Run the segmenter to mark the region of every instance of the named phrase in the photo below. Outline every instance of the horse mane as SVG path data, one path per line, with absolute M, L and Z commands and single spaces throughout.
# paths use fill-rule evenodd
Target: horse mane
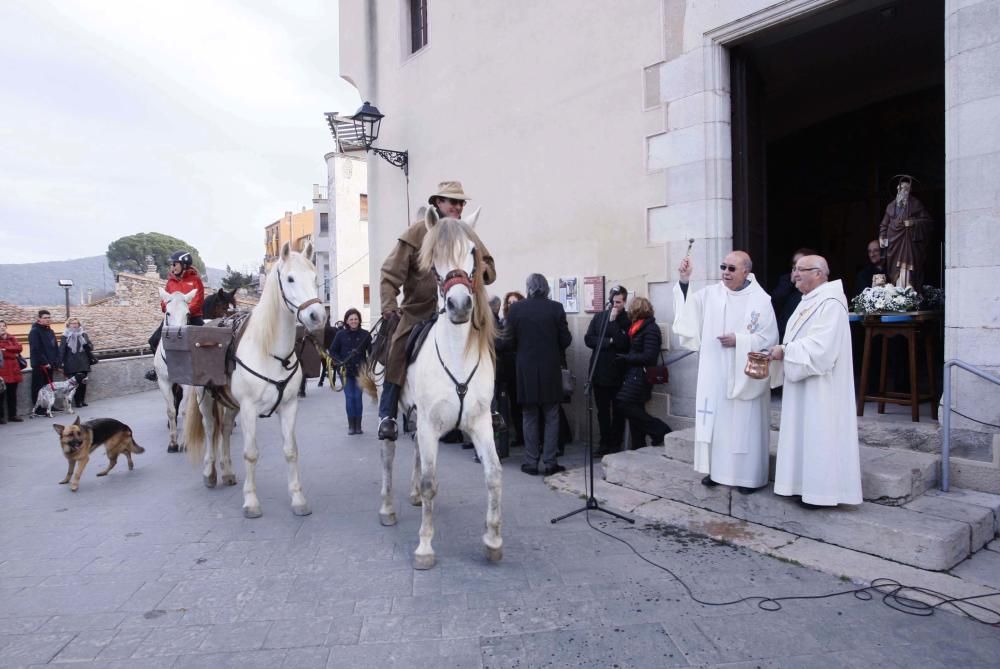
M 280 264 L 280 260 L 267 274 L 264 287 L 258 304 L 254 306 L 248 319 L 243 341 L 250 339 L 265 353 L 271 350 L 274 340 L 278 318 L 282 307 L 281 301 L 280 288 L 278 284 L 277 270 Z
M 454 267 L 461 267 L 473 236 L 472 228 L 466 222 L 453 218 L 443 218 L 428 230 L 422 243 L 419 255 L 420 270 L 428 272 L 434 263 L 434 251 L 440 246 L 450 249 L 449 259 Z M 492 363 L 495 364 L 495 323 L 485 286 L 485 262 L 482 255 L 482 249 L 476 246 L 474 250 L 475 266 L 474 288 L 472 292 L 474 304 L 471 335 L 467 341 L 466 352 L 471 351 L 474 347 L 478 347 L 480 355 L 488 355 Z

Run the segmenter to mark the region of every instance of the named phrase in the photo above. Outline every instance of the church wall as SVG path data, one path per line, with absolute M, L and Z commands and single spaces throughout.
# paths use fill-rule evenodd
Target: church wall
M 455 0 L 430 3 L 428 46 L 411 56 L 404 47 L 406 2 L 341 1 L 341 73 L 386 115 L 378 146 L 411 151 L 409 206 L 403 173 L 374 156 L 370 162 L 371 272 L 376 283 L 381 261 L 415 210 L 440 179 L 462 179 L 474 207 L 484 205 L 479 232 L 496 257 L 499 277 L 491 292 L 522 289 L 525 274 L 539 270 L 547 276 L 600 274 L 651 297 L 660 323 L 672 321 L 671 291 L 678 264 L 693 236 L 694 290 L 717 279 L 719 261 L 732 247 L 732 171 L 728 53 L 725 45 L 778 23 L 843 3 L 836 0 L 651 1 L 623 3 L 553 1 L 510 7 L 501 3 L 480 4 L 473 10 Z M 946 356 L 960 353 L 996 370 L 1000 313 L 995 277 L 997 215 L 1000 211 L 996 177 L 1000 172 L 1000 107 L 1000 1 L 950 0 L 946 1 L 947 300 Z M 672 367 L 671 397 L 657 393 L 650 411 L 692 416 L 696 357 Z M 959 411 L 1000 423 L 999 390 L 984 391 L 976 382 L 964 377 L 955 384 Z M 587 353 L 575 326 L 577 374 Z
M 340 320 L 348 308 L 356 308 L 361 312 L 364 325 L 368 327 L 372 323 L 370 310 L 363 302 L 364 286 L 370 284 L 369 263 L 368 219 L 362 218 L 361 196 L 367 193 L 367 162 L 363 157 L 338 153 L 331 153 L 326 155 L 331 206 L 331 254 L 334 260 L 331 264 L 332 291 L 336 293 L 336 298 L 331 300 L 331 316 L 334 321 Z
M 995 120 L 1000 114 L 1000 8 L 998 0 L 950 0 L 945 4 L 946 148 L 946 299 L 945 358 L 958 358 L 1000 376 L 1000 287 L 996 278 L 1000 263 L 997 224 L 1000 219 L 1000 189 L 996 175 L 1000 174 L 1000 127 Z M 1000 425 L 1000 388 L 960 371 L 954 372 L 953 399 L 957 411 L 987 422 Z M 957 416 L 954 425 L 974 429 L 977 425 Z

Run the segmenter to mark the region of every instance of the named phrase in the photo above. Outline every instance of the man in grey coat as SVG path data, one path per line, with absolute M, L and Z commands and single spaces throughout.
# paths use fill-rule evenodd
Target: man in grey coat
M 535 273 L 528 276 L 526 283 L 527 298 L 512 304 L 508 317 L 505 338 L 499 345 L 501 349 L 516 350 L 516 378 L 518 398 L 523 410 L 524 460 L 520 470 L 531 475 L 551 475 L 566 469 L 557 463 L 559 428 L 559 404 L 563 396 L 561 366 L 565 350 L 572 340 L 563 306 L 558 302 L 548 299 L 549 284 L 543 275 Z M 540 424 L 544 420 L 544 447 L 539 442 Z

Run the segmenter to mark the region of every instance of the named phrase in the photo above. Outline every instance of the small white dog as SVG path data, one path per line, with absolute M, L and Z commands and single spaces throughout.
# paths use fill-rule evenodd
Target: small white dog
M 65 411 L 70 414 L 74 414 L 73 400 L 78 384 L 74 376 L 67 380 L 44 385 L 39 391 L 37 401 L 31 416 L 37 415 L 39 409 L 43 410 L 49 418 L 53 417 L 52 410 L 58 400 L 62 402 Z

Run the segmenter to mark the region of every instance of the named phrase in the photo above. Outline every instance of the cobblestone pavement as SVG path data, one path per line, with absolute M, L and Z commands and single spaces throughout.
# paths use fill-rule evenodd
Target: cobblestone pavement
M 102 449 L 95 454 L 76 495 L 58 484 L 66 469 L 49 418 L 0 427 L 0 668 L 73 662 L 75 667 L 739 667 L 995 667 L 1000 665 L 1000 631 L 946 613 L 918 619 L 850 596 L 814 602 L 792 602 L 775 614 L 746 604 L 713 608 L 692 602 L 676 582 L 620 544 L 590 529 L 581 515 L 553 526 L 548 520 L 582 503 L 517 470 L 519 450 L 507 462 L 504 481 L 504 560 L 496 565 L 485 562 L 480 543 L 486 500 L 481 468 L 455 445 L 442 445 L 436 519 L 438 566 L 423 573 L 411 569 L 420 511 L 406 503 L 406 488 L 397 488 L 399 525 L 385 529 L 377 523 L 379 468 L 372 407 L 366 403 L 366 436 L 347 437 L 341 396 L 311 387 L 300 409 L 298 430 L 304 486 L 314 514 L 304 518 L 291 515 L 276 419 L 261 420 L 262 459 L 257 478 L 265 516 L 252 521 L 242 518 L 240 487 L 207 489 L 184 455 L 167 455 L 163 400 L 153 392 L 97 402 L 83 411 L 84 419 L 108 415 L 129 422 L 147 453 L 137 456 L 133 473 L 122 463 L 105 479 L 94 476 L 106 460 Z M 594 524 L 630 541 L 645 557 L 673 568 L 704 598 L 717 600 L 762 593 L 777 595 L 831 592 L 851 587 L 834 577 L 666 528 L 627 526 L 594 513 Z M 401 443 L 396 481 L 409 481 L 412 447 Z M 241 441 L 238 430 L 233 440 L 237 474 L 242 483 Z M 564 461 L 580 460 L 579 446 Z

